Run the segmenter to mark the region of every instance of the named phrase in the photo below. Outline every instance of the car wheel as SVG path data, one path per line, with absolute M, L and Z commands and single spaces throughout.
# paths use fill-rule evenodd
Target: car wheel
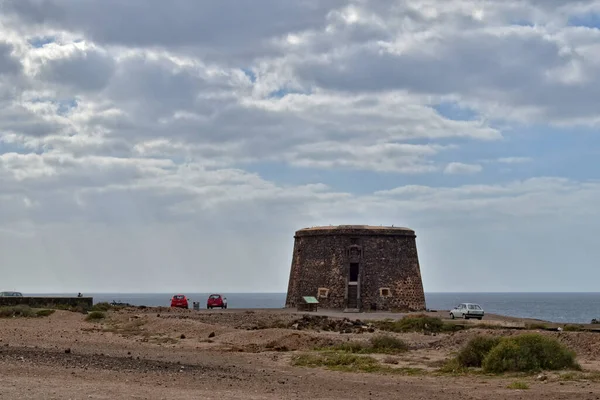
M 463 314 L 463 319 L 468 320 L 468 318 L 467 314 Z
M 482 320 L 483 317 L 478 317 L 478 320 Z
M 450 317 L 451 319 L 455 319 L 455 317 L 453 313 L 450 313 Z

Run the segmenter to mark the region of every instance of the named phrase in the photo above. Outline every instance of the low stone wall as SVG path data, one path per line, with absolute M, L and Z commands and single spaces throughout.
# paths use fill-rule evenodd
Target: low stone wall
M 44 307 L 67 306 L 78 307 L 76 306 L 93 307 L 93 297 L 19 297 L 8 296 L 6 297 L 0 297 L 0 306 L 7 306 L 26 305 L 32 307 L 42 308 Z

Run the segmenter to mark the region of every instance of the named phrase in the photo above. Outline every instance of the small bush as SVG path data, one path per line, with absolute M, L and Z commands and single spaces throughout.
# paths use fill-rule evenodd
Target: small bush
M 569 332 L 578 332 L 585 331 L 585 328 L 581 325 L 565 325 L 563 329 L 564 331 Z
M 87 315 L 85 319 L 87 320 L 85 321 L 97 321 L 101 320 L 105 318 L 105 313 L 100 311 L 93 311 Z
M 35 317 L 36 315 L 34 311 L 30 307 L 22 305 L 17 306 L 9 307 L 0 307 L 0 318 L 24 317 Z
M 36 316 L 41 317 L 46 317 L 51 315 L 56 311 L 52 309 L 42 309 L 37 311 L 36 312 Z
M 512 372 L 525 372 L 543 370 L 580 369 L 575 360 L 575 353 L 570 350 L 556 340 L 537 334 L 526 334 L 518 336 L 502 338 L 498 344 L 492 348 L 482 362 L 483 371 L 495 373 Z
M 453 358 L 446 360 L 442 366 L 440 367 L 439 372 L 451 374 L 465 374 L 470 371 L 469 370 L 458 362 L 457 358 Z
M 92 306 L 91 311 L 98 311 L 105 312 L 110 310 L 114 307 L 112 305 L 107 302 L 100 302 L 102 303 L 98 303 Z
M 305 354 L 294 357 L 292 360 L 293 365 L 308 367 L 325 367 L 336 370 L 372 372 L 378 368 L 378 362 L 374 358 L 367 356 L 358 356 L 353 354 L 335 353 L 328 353 L 324 354 Z
M 395 332 L 422 332 L 431 333 L 450 332 L 465 329 L 462 326 L 451 323 L 446 323 L 439 318 L 435 317 L 431 317 L 423 314 L 418 314 L 416 315 L 409 315 L 399 320 L 391 320 L 375 321 L 374 324 L 381 330 Z
M 331 353 L 305 354 L 298 355 L 292 358 L 292 365 L 306 367 L 324 367 L 331 370 L 350 372 L 383 373 L 410 376 L 422 375 L 426 372 L 420 368 L 400 367 L 392 367 L 385 365 L 381 365 L 375 358 L 368 356 L 360 356 L 352 354 L 338 353 L 333 352 Z M 391 364 L 398 364 L 394 360 Z
M 507 388 L 512 389 L 521 390 L 525 390 L 529 389 L 529 385 L 527 383 L 520 381 L 515 381 L 508 385 Z
M 66 311 L 81 313 L 86 313 L 91 310 L 86 306 L 82 305 L 78 305 L 74 306 L 63 304 L 56 304 L 52 305 L 47 306 L 53 308 L 51 309 Z
M 383 358 L 383 363 L 387 364 L 391 364 L 395 365 L 399 364 L 399 363 L 398 359 L 392 356 L 387 356 L 384 360 Z
M 397 353 L 404 352 L 408 350 L 408 345 L 403 341 L 397 338 L 387 335 L 377 335 L 379 336 L 372 337 L 370 341 L 371 348 L 376 352 L 389 354 L 390 353 Z
M 457 360 L 458 364 L 463 367 L 481 367 L 484 359 L 492 349 L 494 347 L 500 342 L 500 338 L 489 337 L 485 336 L 479 336 L 469 341 L 465 347 L 458 353 Z
M 338 344 L 329 348 L 325 348 L 322 350 L 328 350 L 330 349 L 350 353 L 366 353 L 369 347 L 366 343 L 360 342 L 347 342 L 345 343 Z
M 374 353 L 387 354 L 394 354 L 404 352 L 408 350 L 408 345 L 401 340 L 388 335 L 380 335 L 371 338 L 369 343 L 361 342 L 347 342 L 324 348 L 316 348 L 319 350 L 331 351 L 332 350 L 356 354 L 370 354 Z
M 525 324 L 525 329 L 528 330 L 548 330 L 550 329 L 548 325 L 541 323 L 529 323 Z

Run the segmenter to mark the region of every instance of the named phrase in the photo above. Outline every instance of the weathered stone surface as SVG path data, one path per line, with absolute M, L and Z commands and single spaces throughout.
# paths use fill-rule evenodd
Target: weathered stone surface
M 286 307 L 296 307 L 304 296 L 314 296 L 318 298 L 321 307 L 336 309 L 354 308 L 354 304 L 347 297 L 353 290 L 350 281 L 351 264 L 358 263 L 358 277 L 355 284 L 358 292 L 357 308 L 364 310 L 422 310 L 426 308 L 416 244 L 416 236 L 413 230 L 405 228 L 364 226 L 359 225 L 304 228 L 296 232 L 291 269 L 286 302 Z M 319 288 L 328 290 L 327 297 L 319 297 Z

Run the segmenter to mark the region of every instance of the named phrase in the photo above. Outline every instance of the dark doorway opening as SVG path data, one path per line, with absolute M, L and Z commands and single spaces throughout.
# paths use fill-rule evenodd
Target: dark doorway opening
M 352 282 L 356 282 L 358 281 L 359 271 L 359 263 L 351 263 L 350 266 L 350 272 L 349 281 Z

